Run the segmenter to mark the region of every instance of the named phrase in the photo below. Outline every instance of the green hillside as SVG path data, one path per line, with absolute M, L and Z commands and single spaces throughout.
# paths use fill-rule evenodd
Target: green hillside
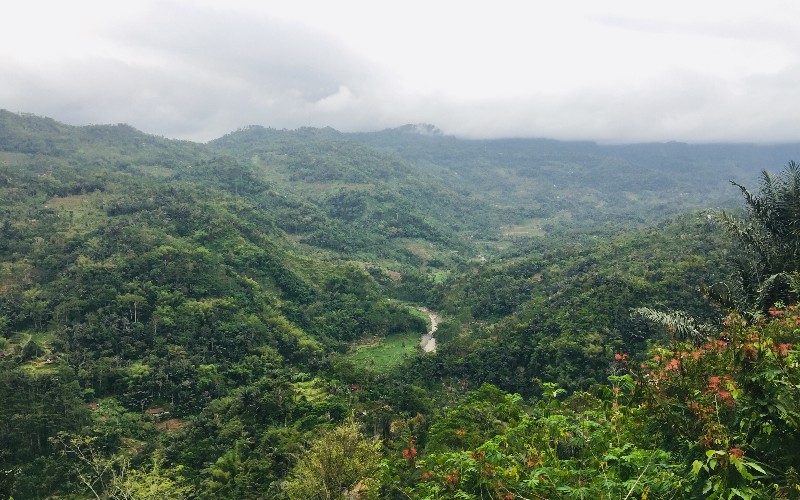
M 626 227 L 648 225 L 687 211 L 730 205 L 739 201 L 727 181 L 753 183 L 761 170 L 784 164 L 796 155 L 799 148 L 798 144 L 767 146 L 740 144 L 693 145 L 678 143 L 623 145 L 600 145 L 588 142 L 568 142 L 539 139 L 466 140 L 444 135 L 431 126 L 407 126 L 375 133 L 349 134 L 354 139 L 398 154 L 461 193 L 479 200 L 493 208 L 503 236 L 511 238 L 561 233 L 564 229 L 595 229 L 599 227 Z
M 797 206 L 800 174 L 791 165 L 779 174 L 757 178 L 761 168 L 776 171 L 797 153 L 798 146 L 649 144 L 618 146 L 527 139 L 474 141 L 445 136 L 431 126 L 411 126 L 370 134 L 344 134 L 331 129 L 275 130 L 252 125 L 205 144 L 154 137 L 125 125 L 73 127 L 45 118 L 0 112 L 0 498 L 795 498 L 798 494 L 798 331 Z M 436 351 L 424 353 L 419 340 L 435 326 Z

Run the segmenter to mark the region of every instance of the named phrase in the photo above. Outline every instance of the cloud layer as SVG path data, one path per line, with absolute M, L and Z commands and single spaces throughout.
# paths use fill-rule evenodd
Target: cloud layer
M 433 8 L 422 3 L 374 4 L 300 2 L 295 9 L 273 10 L 243 1 L 227 4 L 176 2 L 143 2 L 120 12 L 100 2 L 79 2 L 71 9 L 47 1 L 33 2 L 10 13 L 11 28 L 0 35 L 0 108 L 46 115 L 73 124 L 126 122 L 153 134 L 204 141 L 251 123 L 274 127 L 329 126 L 345 131 L 372 130 L 420 122 L 434 123 L 446 132 L 469 137 L 535 136 L 620 142 L 659 140 L 780 142 L 800 140 L 799 95 L 800 73 L 800 38 L 788 24 L 798 9 L 787 2 L 776 12 L 720 3 L 700 10 L 677 2 L 670 11 L 646 12 L 634 1 L 618 12 L 599 10 L 590 2 L 545 10 L 518 1 L 495 7 L 442 3 Z

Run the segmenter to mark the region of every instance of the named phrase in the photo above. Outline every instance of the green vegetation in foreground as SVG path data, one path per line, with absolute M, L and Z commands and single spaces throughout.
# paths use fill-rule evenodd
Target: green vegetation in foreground
M 418 135 L 394 135 L 397 153 L 358 143 L 332 130 L 273 131 L 251 128 L 206 145 L 150 137 L 125 126 L 69 127 L 47 119 L 0 113 L 0 498 L 338 499 L 573 498 L 800 498 L 800 308 L 800 250 L 800 169 L 794 164 L 777 177 L 765 173 L 759 195 L 743 189 L 753 169 L 797 156 L 798 144 L 781 147 L 656 145 L 611 148 L 553 141 L 462 141 L 444 138 L 421 145 Z M 747 212 L 715 212 L 730 236 L 713 227 L 714 215 L 680 214 L 691 208 L 721 207 L 738 194 L 725 180 L 740 179 Z M 425 305 L 449 318 L 438 325 L 436 353 L 422 354 L 418 346 L 428 319 L 413 305 Z M 730 291 L 732 310 L 719 310 L 696 291 Z
M 354 362 L 360 365 L 380 371 L 386 371 L 398 366 L 405 360 L 416 352 L 420 341 L 420 333 L 408 332 L 380 338 L 375 338 L 371 341 L 366 341 L 355 346 L 350 358 Z

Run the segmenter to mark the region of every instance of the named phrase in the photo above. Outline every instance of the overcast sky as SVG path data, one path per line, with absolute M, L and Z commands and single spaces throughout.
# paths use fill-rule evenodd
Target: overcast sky
M 169 137 L 205 141 L 250 124 L 284 128 L 330 126 L 343 131 L 370 131 L 412 123 L 432 123 L 447 133 L 465 137 L 541 137 L 623 142 L 680 140 L 690 142 L 727 141 L 776 142 L 800 140 L 800 2 L 790 1 L 524 1 L 321 1 L 195 0 L 63 1 L 15 0 L 4 5 L 0 35 L 0 108 L 48 116 L 70 124 L 128 123 L 144 131 Z

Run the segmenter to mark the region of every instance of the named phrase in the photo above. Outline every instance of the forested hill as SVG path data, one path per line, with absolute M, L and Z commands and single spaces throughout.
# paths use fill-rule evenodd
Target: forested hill
M 0 498 L 600 498 L 793 497 L 798 491 L 798 334 L 797 205 L 800 167 L 791 163 L 780 175 L 756 177 L 762 166 L 774 171 L 799 152 L 795 146 L 649 144 L 616 146 L 537 140 L 465 140 L 449 137 L 430 126 L 412 126 L 370 134 L 344 134 L 331 129 L 276 130 L 252 125 L 205 144 L 163 139 L 124 125 L 68 126 L 47 118 L 0 111 Z M 419 340 L 435 328 L 436 350 L 424 353 Z M 732 213 L 695 211 L 719 206 L 732 207 Z M 729 179 L 760 189 L 743 193 Z
M 467 140 L 445 135 L 431 125 L 408 126 L 372 133 L 347 134 L 352 138 L 363 143 L 393 151 L 453 188 L 490 204 L 505 213 L 508 233 L 536 234 L 539 229 L 551 232 L 565 226 L 587 228 L 601 224 L 648 224 L 685 211 L 730 205 L 739 201 L 727 181 L 752 184 L 762 169 L 771 169 L 796 157 L 800 144 L 761 145 L 745 144 L 706 144 L 660 143 L 625 145 L 601 145 L 590 142 L 570 142 L 542 139 Z

